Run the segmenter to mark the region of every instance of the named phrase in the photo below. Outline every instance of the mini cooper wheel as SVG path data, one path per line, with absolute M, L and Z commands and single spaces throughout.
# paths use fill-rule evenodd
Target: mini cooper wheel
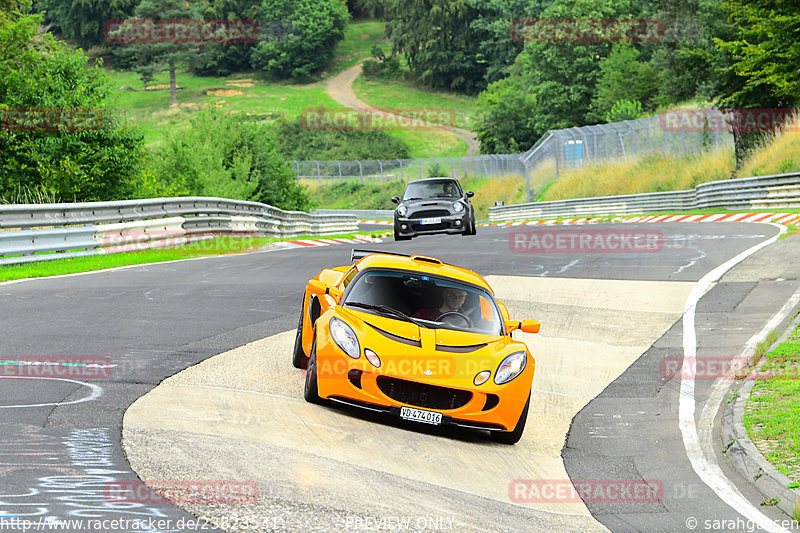
M 518 421 L 514 429 L 509 432 L 490 432 L 490 437 L 496 442 L 511 445 L 515 444 L 520 440 L 525 428 L 526 421 L 529 408 L 530 398 L 530 393 L 528 398 Z
M 292 359 L 292 363 L 294 367 L 299 369 L 307 367 L 308 357 L 305 353 L 302 346 L 302 338 L 304 318 L 304 314 L 305 294 L 301 302 L 300 317 L 297 329 Z
M 312 346 L 311 353 L 308 359 L 304 388 L 304 398 L 307 402 L 317 404 L 322 404 L 323 402 L 318 393 L 317 369 L 316 352 L 316 338 Z M 314 336 L 316 337 L 316 332 L 314 332 Z

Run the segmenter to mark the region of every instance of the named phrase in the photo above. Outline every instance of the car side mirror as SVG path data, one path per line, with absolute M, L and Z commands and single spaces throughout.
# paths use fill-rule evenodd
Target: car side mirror
M 468 198 L 472 198 L 474 196 L 474 192 L 472 191 L 467 191 L 465 195 Z
M 519 321 L 511 320 L 506 320 L 505 322 L 506 330 L 509 334 L 514 331 L 518 329 L 526 333 L 537 334 L 540 330 L 540 321 L 530 320 Z
M 398 204 L 400 203 L 400 198 L 397 196 L 393 196 L 391 199 L 392 202 Z
M 334 298 L 337 302 L 341 299 L 343 292 L 341 289 L 334 287 L 329 287 L 323 282 L 317 279 L 313 279 L 308 282 L 307 286 L 310 293 L 319 297 L 323 295 L 329 295 Z
M 327 285 L 323 282 L 317 279 L 313 279 L 308 282 L 307 286 L 310 293 L 315 295 L 320 296 L 326 293 Z

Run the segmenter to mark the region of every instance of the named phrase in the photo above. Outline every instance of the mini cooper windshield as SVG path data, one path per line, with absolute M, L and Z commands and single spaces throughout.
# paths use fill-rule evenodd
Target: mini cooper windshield
M 463 196 L 461 189 L 457 181 L 449 179 L 445 180 L 440 180 L 428 179 L 422 181 L 412 182 L 407 185 L 403 197 L 403 201 L 430 198 L 459 198 Z
M 353 308 L 399 320 L 412 322 L 423 327 L 442 328 L 494 335 L 502 335 L 502 324 L 496 304 L 489 293 L 479 288 L 453 279 L 387 270 L 369 270 L 354 279 L 350 286 L 343 305 Z

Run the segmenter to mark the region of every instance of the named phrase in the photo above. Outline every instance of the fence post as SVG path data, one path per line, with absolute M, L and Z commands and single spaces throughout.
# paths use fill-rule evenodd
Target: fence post
M 383 182 L 385 181 L 382 160 L 378 160 L 379 166 L 380 164 L 381 181 Z
M 525 180 L 526 194 L 526 203 L 531 201 L 530 187 L 530 183 L 529 170 L 527 166 L 524 166 L 524 170 L 523 168 Z
M 401 159 L 396 160 L 400 163 L 401 181 L 404 181 L 403 167 L 403 163 Z
M 362 164 L 360 160 L 357 161 L 357 162 L 359 166 L 359 171 L 360 181 L 362 185 L 364 184 L 363 169 Z
M 422 179 L 422 160 L 420 159 L 418 160 L 419 166 L 419 178 Z
M 344 182 L 342 174 L 341 162 L 337 160 L 336 162 L 337 162 L 339 174 L 340 182 Z

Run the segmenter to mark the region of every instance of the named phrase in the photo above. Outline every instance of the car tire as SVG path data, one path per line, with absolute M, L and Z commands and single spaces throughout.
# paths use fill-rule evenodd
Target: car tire
M 530 400 L 530 393 L 519 419 L 514 429 L 508 432 L 490 432 L 490 437 L 496 442 L 511 445 L 515 444 L 520 440 L 525 428 Z
M 396 231 L 394 234 L 394 240 L 397 241 L 402 241 L 411 240 L 412 237 L 408 236 L 400 236 Z
M 473 235 L 477 235 L 477 226 L 475 218 L 473 213 L 471 220 L 471 234 Z
M 308 357 L 305 353 L 302 346 L 302 338 L 304 318 L 305 294 L 301 302 L 300 317 L 297 329 L 295 341 L 293 350 L 292 363 L 295 368 L 304 369 L 307 367 Z
M 316 338 L 315 338 L 308 361 L 304 386 L 304 398 L 307 402 L 315 404 L 322 404 L 323 402 L 318 393 L 317 367 L 316 354 Z M 314 332 L 314 336 L 316 337 L 316 332 Z

